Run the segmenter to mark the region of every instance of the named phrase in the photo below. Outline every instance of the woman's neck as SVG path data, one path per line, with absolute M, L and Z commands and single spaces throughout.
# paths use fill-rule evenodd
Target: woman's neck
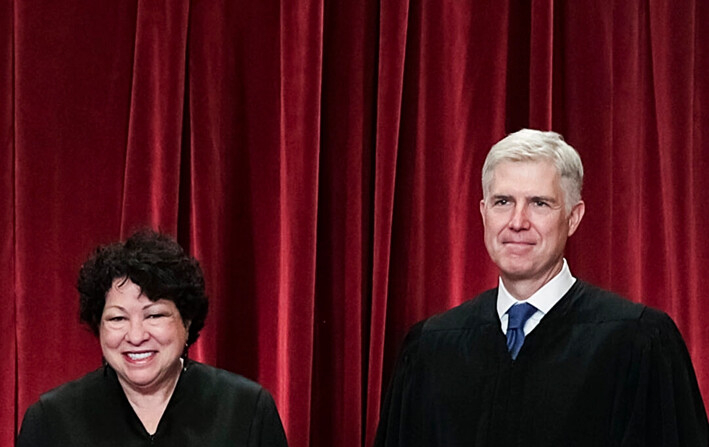
M 160 420 L 174 392 L 182 370 L 183 360 L 180 359 L 166 377 L 158 383 L 149 385 L 144 387 L 137 387 L 131 384 L 127 383 L 119 377 L 119 381 L 128 401 L 148 433 L 152 435 L 156 432 Z

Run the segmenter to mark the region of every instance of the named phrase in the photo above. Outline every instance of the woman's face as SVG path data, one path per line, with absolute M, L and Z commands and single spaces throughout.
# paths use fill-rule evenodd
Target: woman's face
M 188 325 L 184 323 L 174 302 L 166 299 L 160 299 L 154 302 L 141 293 L 141 289 L 129 279 L 120 278 L 115 280 L 107 293 L 99 331 L 100 344 L 106 361 L 116 372 L 123 387 L 127 386 L 138 392 L 152 392 L 164 387 L 171 387 L 181 368 L 180 357 L 183 352 L 188 336 Z

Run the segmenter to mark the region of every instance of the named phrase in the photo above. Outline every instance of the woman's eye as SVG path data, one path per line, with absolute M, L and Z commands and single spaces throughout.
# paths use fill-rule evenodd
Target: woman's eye
M 113 322 L 117 322 L 125 320 L 125 317 L 121 316 L 115 316 L 107 319 L 109 321 Z
M 165 316 L 165 314 L 158 313 L 156 314 L 149 314 L 147 318 L 154 319 L 160 318 Z

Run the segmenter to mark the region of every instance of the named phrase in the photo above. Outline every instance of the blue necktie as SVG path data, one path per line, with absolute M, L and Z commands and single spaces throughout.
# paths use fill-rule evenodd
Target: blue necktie
M 538 310 L 532 305 L 527 302 L 513 305 L 508 311 L 507 346 L 513 360 L 516 358 L 524 342 L 525 335 L 523 329 L 526 321 Z

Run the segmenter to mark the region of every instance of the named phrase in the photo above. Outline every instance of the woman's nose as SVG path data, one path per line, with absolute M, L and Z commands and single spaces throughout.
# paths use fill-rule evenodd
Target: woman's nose
M 131 321 L 128 330 L 127 334 L 127 339 L 130 343 L 135 344 L 140 344 L 148 338 L 148 332 L 144 326 L 142 321 Z

